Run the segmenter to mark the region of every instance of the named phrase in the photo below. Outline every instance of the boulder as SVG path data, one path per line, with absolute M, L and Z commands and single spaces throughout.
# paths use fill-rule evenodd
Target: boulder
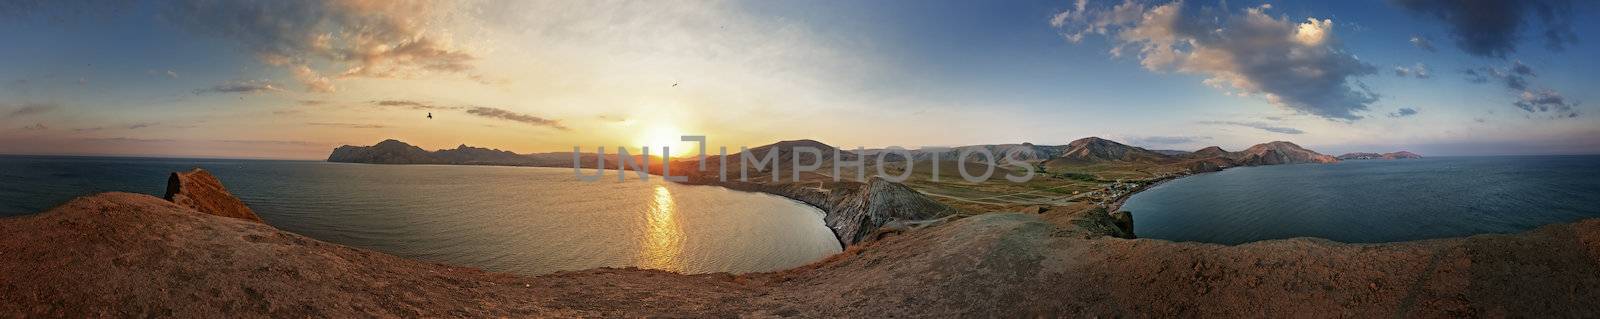
M 216 177 L 202 169 L 196 168 L 188 172 L 174 172 L 169 176 L 167 188 L 164 199 L 178 205 L 190 208 L 203 213 L 220 216 L 248 220 L 264 224 L 263 220 L 258 216 L 240 200 L 227 191 Z

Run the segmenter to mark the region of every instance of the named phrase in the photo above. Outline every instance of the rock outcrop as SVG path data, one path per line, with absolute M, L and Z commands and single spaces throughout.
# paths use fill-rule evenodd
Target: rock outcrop
M 203 213 L 264 223 L 265 222 L 240 200 L 226 190 L 219 180 L 206 170 L 196 168 L 188 172 L 173 172 L 169 177 L 165 194 L 163 198 L 168 201 Z

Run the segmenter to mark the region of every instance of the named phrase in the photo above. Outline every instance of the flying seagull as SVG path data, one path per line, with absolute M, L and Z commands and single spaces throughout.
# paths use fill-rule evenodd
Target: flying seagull
M 429 119 L 432 119 L 433 117 L 430 111 L 427 115 L 428 120 Z
M 678 86 L 678 83 L 675 83 L 671 86 L 674 87 Z

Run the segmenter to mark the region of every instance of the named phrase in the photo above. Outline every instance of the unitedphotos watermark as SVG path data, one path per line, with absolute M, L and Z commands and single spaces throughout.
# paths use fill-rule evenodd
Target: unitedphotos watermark
M 778 158 L 780 151 L 777 146 L 762 155 L 753 154 L 749 148 L 741 146 L 739 151 L 737 179 L 742 182 L 749 182 L 750 168 L 769 169 L 772 182 L 783 181 L 782 177 L 787 175 L 791 181 L 800 181 L 802 172 L 815 172 L 823 167 L 824 150 L 811 146 L 788 146 L 792 154 L 789 174 L 781 174 L 782 167 Z M 974 183 L 986 182 L 994 176 L 998 166 L 998 157 L 991 151 L 982 147 L 962 149 L 958 153 L 955 161 L 958 173 L 963 180 Z M 876 152 L 875 175 L 894 182 L 905 182 L 913 176 L 915 163 L 913 151 L 895 145 Z M 650 176 L 649 166 L 650 146 L 642 146 L 637 161 L 625 147 L 617 147 L 617 181 L 624 181 L 629 170 L 635 172 L 639 180 L 648 180 Z M 863 147 L 856 147 L 856 160 L 843 160 L 843 153 L 837 148 L 832 149 L 832 180 L 842 181 L 842 168 L 854 167 L 856 181 L 866 181 L 867 162 Z M 606 171 L 606 149 L 602 146 L 597 148 L 593 175 L 583 173 L 581 146 L 575 146 L 572 155 L 575 178 L 582 181 L 599 181 Z M 1002 178 L 1013 183 L 1025 183 L 1035 176 L 1035 167 L 1013 156 L 1018 152 L 1007 152 L 1006 165 L 1020 168 L 1020 176 L 1009 170 Z M 939 159 L 941 155 L 954 149 L 941 147 L 922 147 L 917 152 L 929 155 L 931 168 L 930 181 L 940 182 Z M 698 171 L 704 173 L 707 169 L 706 137 L 699 135 L 680 136 L 682 142 L 698 142 Z M 689 180 L 687 175 L 673 176 L 670 155 L 661 158 L 661 177 L 667 181 L 682 182 Z M 727 146 L 720 146 L 718 160 L 718 175 L 721 182 L 729 181 Z M 889 162 L 890 156 L 898 156 L 904 164 L 904 168 L 898 175 L 890 174 L 884 164 Z M 967 163 L 983 165 L 982 173 L 970 172 Z M 803 163 L 800 154 L 812 154 L 810 163 Z M 662 154 L 671 154 L 670 146 L 662 146 Z M 972 162 L 967 161 L 975 157 L 981 160 Z

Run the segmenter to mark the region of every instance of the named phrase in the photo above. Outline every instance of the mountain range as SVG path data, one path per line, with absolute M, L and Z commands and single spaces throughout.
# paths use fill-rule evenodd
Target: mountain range
M 1115 165 L 1164 168 L 1197 172 L 1212 171 L 1228 167 L 1241 166 L 1339 162 L 1340 158 L 1319 153 L 1283 140 L 1254 145 L 1242 151 L 1230 152 L 1214 145 L 1190 152 L 1178 151 L 1154 151 L 1097 137 L 1087 137 L 1062 145 L 1039 145 L 1028 143 L 960 146 L 938 151 L 920 149 L 886 154 L 883 149 L 865 150 L 860 154 L 839 149 L 840 161 L 862 161 L 874 166 L 880 157 L 887 163 L 904 162 L 908 153 L 912 161 L 966 162 L 961 164 L 983 162 L 983 155 L 970 155 L 963 161 L 957 160 L 962 152 L 984 150 L 994 154 L 998 164 L 1006 164 L 1013 160 L 1026 164 L 1039 165 L 1051 171 L 1070 171 L 1079 167 Z M 331 153 L 327 161 L 338 162 L 387 164 L 438 164 L 572 167 L 572 154 L 564 152 L 521 154 L 507 151 L 461 145 L 456 148 L 430 151 L 396 140 L 389 139 L 370 146 L 341 146 Z M 819 163 L 818 173 L 831 172 L 836 147 L 813 140 L 790 140 L 748 149 L 758 160 L 766 158 L 766 154 L 775 150 L 780 153 L 773 156 L 781 172 L 790 172 L 797 156 L 803 166 Z M 716 171 L 723 161 L 717 154 L 706 157 L 706 171 Z M 580 164 L 591 168 L 596 159 L 594 153 L 581 153 Z M 1411 158 L 1417 155 L 1407 152 L 1376 154 L 1383 158 Z M 810 147 L 821 151 L 820 158 L 794 151 L 798 147 Z M 742 153 L 728 154 L 727 166 L 739 166 Z M 674 166 L 698 166 L 694 159 L 674 160 Z M 756 176 L 769 175 L 768 167 L 751 168 Z M 614 168 L 617 163 L 615 154 L 607 156 L 607 168 Z M 652 169 L 659 168 L 659 157 L 651 157 Z M 1369 153 L 1352 153 L 1350 158 L 1367 158 Z M 730 178 L 737 178 L 737 169 L 729 170 Z

